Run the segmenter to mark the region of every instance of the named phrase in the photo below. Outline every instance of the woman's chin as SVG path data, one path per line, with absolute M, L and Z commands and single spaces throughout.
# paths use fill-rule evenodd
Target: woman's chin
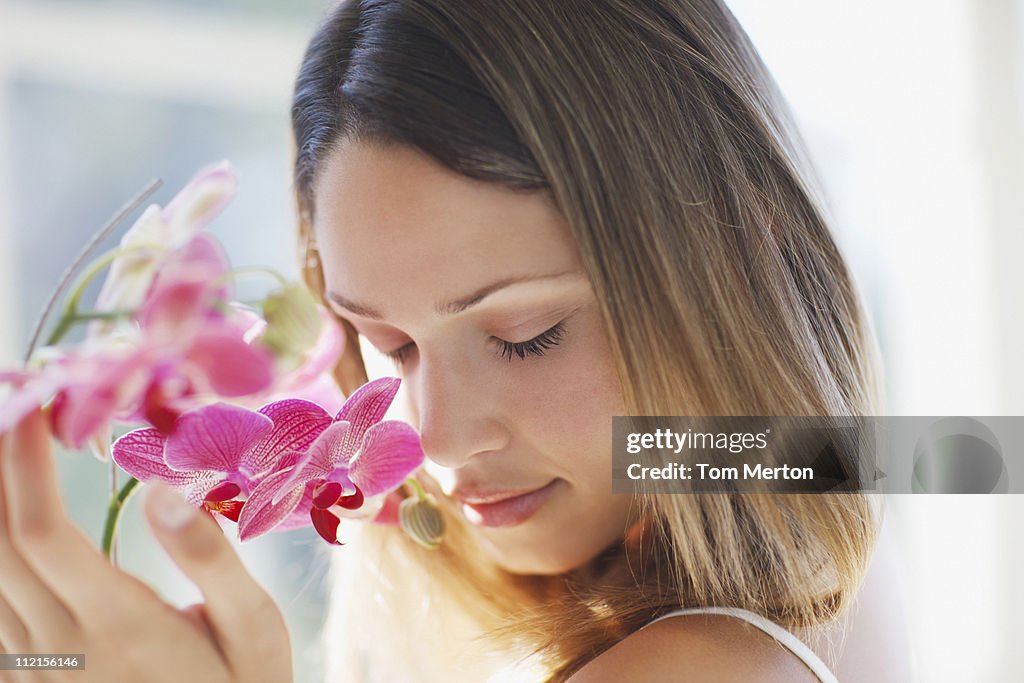
M 535 533 L 505 533 L 493 533 L 500 530 L 476 529 L 474 531 L 483 550 L 502 569 L 510 573 L 522 575 L 556 575 L 566 573 L 592 560 L 607 546 L 606 542 L 588 544 L 574 543 L 568 540 L 564 534 L 559 534 L 549 540 L 540 537 Z M 516 531 L 527 532 L 526 525 Z
M 578 559 L 565 556 L 554 551 L 550 553 L 538 553 L 536 548 L 531 548 L 527 551 L 495 546 L 484 540 L 484 547 L 496 564 L 505 571 L 513 574 L 524 575 L 540 575 L 551 576 L 565 573 L 585 562 L 587 558 Z
M 624 496 L 586 509 L 575 506 L 553 505 L 546 506 L 536 515 L 519 524 L 493 527 L 470 523 L 471 530 L 481 547 L 500 568 L 513 574 L 530 575 L 554 575 L 563 574 L 586 564 L 603 552 L 612 544 L 621 541 L 628 526 L 629 498 Z

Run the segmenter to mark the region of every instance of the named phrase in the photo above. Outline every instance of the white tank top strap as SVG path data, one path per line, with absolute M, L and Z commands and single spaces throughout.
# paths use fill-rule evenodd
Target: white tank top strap
M 683 615 L 700 614 L 711 614 L 731 616 L 742 619 L 771 636 L 804 662 L 822 683 L 838 683 L 838 679 L 822 659 L 794 634 L 776 623 L 771 621 L 763 616 L 744 609 L 732 607 L 697 607 L 674 610 L 664 614 L 647 623 L 644 627 L 666 618 Z

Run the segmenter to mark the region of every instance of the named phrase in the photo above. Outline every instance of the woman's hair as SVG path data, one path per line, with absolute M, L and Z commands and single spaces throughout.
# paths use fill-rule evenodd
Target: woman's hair
M 629 415 L 873 415 L 882 408 L 873 337 L 848 272 L 809 185 L 802 154 L 772 81 L 735 17 L 717 0 L 361 0 L 341 3 L 330 11 L 310 42 L 298 76 L 292 110 L 296 152 L 294 176 L 308 283 L 323 292 L 319 257 L 311 237 L 316 180 L 326 157 L 340 140 L 414 146 L 463 176 L 523 191 L 548 191 L 567 221 L 597 297 Z M 411 665 L 416 680 L 469 661 L 433 661 L 470 648 L 473 633 L 484 652 L 534 651 L 551 681 L 560 681 L 659 613 L 680 606 L 720 605 L 746 608 L 797 630 L 825 624 L 843 611 L 862 581 L 880 520 L 873 499 L 861 494 L 706 494 L 638 494 L 636 511 L 643 524 L 591 562 L 560 577 L 517 576 L 495 567 L 442 496 L 449 536 L 439 551 L 422 550 L 393 527 L 373 526 L 362 531 L 361 570 L 345 569 L 355 589 L 337 598 L 347 613 L 331 617 L 348 628 L 349 664 L 380 650 L 370 667 Z M 346 323 L 349 344 L 336 374 L 346 394 L 366 380 L 356 332 Z M 376 623 L 405 624 L 409 637 L 379 638 Z

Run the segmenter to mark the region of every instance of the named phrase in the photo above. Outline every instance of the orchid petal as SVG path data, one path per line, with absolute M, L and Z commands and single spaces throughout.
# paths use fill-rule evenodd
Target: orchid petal
M 342 496 L 337 502 L 340 507 L 349 510 L 357 510 L 363 506 L 365 499 L 363 492 L 358 488 L 356 488 L 354 493 L 346 496 Z
M 390 493 L 385 497 L 379 510 L 372 520 L 375 523 L 387 525 L 399 525 L 399 510 L 402 499 L 397 490 Z
M 198 473 L 195 481 L 184 488 L 185 500 L 192 505 L 198 507 L 203 505 L 211 491 L 221 486 L 224 482 L 224 474 L 219 472 L 211 471 Z
M 128 474 L 142 482 L 158 480 L 178 489 L 209 483 L 214 486 L 223 479 L 223 474 L 209 471 L 183 471 L 170 469 L 163 460 L 164 449 L 166 438 L 155 429 L 147 428 L 129 432 L 115 441 L 112 448 L 112 458 L 117 465 Z
M 196 262 L 185 261 L 180 263 L 168 263 L 163 267 L 137 316 L 141 324 L 146 345 L 184 354 L 194 343 L 198 335 L 210 329 L 221 330 L 230 329 L 232 334 L 242 339 L 244 331 L 225 318 L 221 310 L 229 295 L 226 285 L 216 285 L 216 280 L 223 273 L 222 269 Z M 197 244 L 205 244 L 201 236 L 193 240 Z
M 194 236 L 169 256 L 168 268 L 182 267 L 187 268 L 189 272 L 202 272 L 212 279 L 221 277 L 230 271 L 230 262 L 223 246 L 216 238 L 207 233 L 199 233 Z M 230 297 L 231 293 L 227 280 L 217 290 L 219 298 L 226 299 Z
M 184 494 L 185 501 L 190 505 L 204 510 L 208 512 L 210 511 L 206 506 L 209 492 L 220 487 L 224 482 L 223 473 L 207 471 L 195 473 L 197 478 L 190 484 L 178 488 L 179 491 Z
M 218 503 L 232 500 L 238 496 L 241 492 L 241 488 L 237 483 L 229 481 L 223 481 L 205 494 L 204 498 L 204 502 L 209 502 Z
M 324 540 L 333 545 L 342 545 L 337 539 L 337 530 L 340 523 L 340 519 L 328 510 L 314 507 L 310 512 L 310 516 L 315 530 Z
M 250 481 L 257 483 L 271 474 L 275 472 L 287 469 L 291 469 L 305 461 L 307 452 L 289 451 L 280 456 L 274 464 L 272 469 L 250 477 Z
M 201 231 L 232 200 L 237 188 L 237 179 L 229 163 L 224 161 L 204 167 L 195 174 L 186 185 L 168 204 L 161 213 L 161 218 L 169 226 L 172 237 Z
M 348 399 L 335 418 L 338 422 L 343 420 L 351 422 L 355 425 L 366 423 L 371 424 L 381 420 L 392 402 L 402 381 L 398 378 L 390 377 L 385 377 L 368 382 L 357 389 Z
M 281 456 L 288 452 L 305 451 L 310 445 L 332 422 L 330 415 L 322 408 L 314 403 L 297 399 L 289 399 L 271 403 L 261 408 L 258 412 L 273 421 L 273 430 L 251 448 L 242 458 L 242 463 L 251 475 L 255 475 L 270 469 Z
M 206 320 L 216 304 L 230 299 L 231 290 L 227 282 L 220 282 L 230 266 L 224 249 L 216 239 L 205 233 L 193 237 L 188 243 L 166 256 L 162 263 L 141 307 L 140 319 L 149 336 L 159 341 L 180 346 L 187 345 L 195 331 Z
M 144 385 L 146 370 L 142 353 L 137 353 L 117 360 L 107 357 L 77 357 L 67 371 L 73 378 L 56 396 L 51 412 L 51 423 L 56 437 L 62 444 L 75 449 L 81 448 L 96 434 L 106 428 L 112 418 L 124 408 Z
M 286 489 L 282 488 L 293 471 L 289 469 L 272 473 L 257 485 L 248 498 L 238 521 L 240 538 L 243 541 L 262 535 L 272 530 L 288 517 L 303 500 L 307 481 L 312 478 L 299 480 Z M 280 492 L 281 496 L 276 502 L 272 499 Z
M 335 418 L 336 421 L 347 421 L 353 425 L 346 436 L 341 450 L 350 456 L 358 450 L 366 432 L 370 426 L 381 421 L 397 393 L 401 380 L 393 377 L 385 377 L 367 383 L 358 388 L 346 401 Z
M 338 460 L 347 459 L 344 454 L 339 452 L 343 445 L 346 434 L 350 426 L 348 422 L 335 422 L 320 434 L 310 447 L 306 454 L 302 457 L 292 469 L 289 478 L 285 481 L 283 490 L 292 486 L 301 478 L 306 480 L 325 477 L 336 467 Z
M 193 243 L 216 242 L 208 235 L 197 236 L 208 220 L 230 200 L 234 190 L 234 180 L 229 168 L 222 165 L 202 170 L 184 190 L 162 211 L 158 205 L 150 205 L 125 234 L 120 243 L 122 251 L 111 264 L 97 300 L 96 309 L 102 311 L 138 309 L 159 278 L 158 272 L 176 262 L 212 263 L 209 258 L 202 258 L 193 248 Z M 93 337 L 108 332 L 112 326 L 109 322 L 95 322 L 90 327 L 89 336 Z M 188 244 L 184 258 L 164 257 L 168 252 L 178 249 Z M 221 273 L 226 269 L 226 260 L 221 257 Z
M 312 348 L 303 355 L 302 365 L 288 376 L 286 387 L 298 387 L 311 383 L 333 368 L 344 349 L 346 340 L 342 328 L 333 315 L 322 307 L 318 307 L 322 323 L 320 335 Z
M 133 310 L 139 307 L 149 290 L 157 269 L 159 255 L 175 246 L 167 242 L 164 223 L 160 218 L 160 206 L 149 205 L 123 237 L 119 245 L 125 250 L 111 263 L 95 305 L 98 311 Z M 106 323 L 90 329 L 91 336 L 110 326 Z
M 0 371 L 0 383 L 7 383 L 22 384 L 36 376 L 32 373 L 25 370 L 6 370 L 4 371 Z
M 398 486 L 423 463 L 424 455 L 418 434 L 409 424 L 395 420 L 388 420 L 374 425 L 368 430 L 360 450 L 351 462 L 348 474 L 354 483 L 369 497 L 385 492 Z
M 218 403 L 184 413 L 177 421 L 175 431 L 167 440 L 164 457 L 168 467 L 180 470 L 214 470 L 224 472 L 238 472 L 243 456 L 252 446 L 271 432 L 274 425 L 270 418 L 254 411 L 224 403 Z
M 335 414 L 344 401 L 344 395 L 334 378 L 328 374 L 321 374 L 307 383 L 296 385 L 287 385 L 276 389 L 274 394 L 269 397 L 270 402 L 287 398 L 293 398 L 305 400 L 316 404 L 322 407 L 331 414 Z
M 214 392 L 223 397 L 238 397 L 256 393 L 266 389 L 272 384 L 274 359 L 268 351 L 246 342 L 238 331 L 220 324 L 199 332 L 187 354 L 187 360 L 201 371 Z
M 314 483 L 310 482 L 304 486 L 302 499 L 293 511 L 280 523 L 274 527 L 273 531 L 284 531 L 296 529 L 308 528 L 310 524 L 310 511 L 313 507 L 312 500 L 312 491 L 314 487 Z
M 171 281 L 160 283 L 146 300 L 139 314 L 139 319 L 151 343 L 174 345 L 191 339 L 194 333 L 198 331 L 203 321 L 203 313 L 210 304 L 209 285 L 207 278 L 201 272 L 187 277 L 179 277 Z
M 12 430 L 24 417 L 47 401 L 57 391 L 61 388 L 61 383 L 56 377 L 42 376 L 33 376 L 26 373 L 6 373 L 2 381 L 15 381 L 19 384 L 0 402 L 0 433 L 6 433 Z
M 208 286 L 208 298 L 212 301 L 227 303 L 233 296 L 233 289 L 230 278 L 224 277 L 230 272 L 230 263 L 225 249 L 217 239 L 208 233 L 199 233 L 190 239 L 186 244 L 169 255 L 166 263 L 158 276 L 155 287 L 159 286 L 166 276 L 173 279 L 199 276 L 205 278 Z
M 323 509 L 328 508 L 337 503 L 343 492 L 343 485 L 338 482 L 328 481 L 317 485 L 313 492 L 313 505 L 318 508 Z
M 113 431 L 111 425 L 107 423 L 93 434 L 88 440 L 89 451 L 101 462 L 108 462 L 110 458 L 110 452 L 112 441 Z
M 178 419 L 189 408 L 187 399 L 193 392 L 192 384 L 187 378 L 175 373 L 178 371 L 168 363 L 164 365 L 156 365 L 151 369 L 152 381 L 145 391 L 137 412 L 138 416 L 166 435 L 173 433 Z
M 347 422 L 335 422 L 325 429 L 310 446 L 305 458 L 301 464 L 310 466 L 325 475 L 340 465 L 345 466 L 353 453 L 349 454 L 343 450 L 347 435 L 351 429 L 351 425 Z

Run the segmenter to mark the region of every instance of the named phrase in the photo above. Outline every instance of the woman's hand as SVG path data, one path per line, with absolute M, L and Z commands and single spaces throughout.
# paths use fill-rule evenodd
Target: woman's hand
M 0 653 L 49 655 L 85 653 L 85 670 L 0 671 L 0 682 L 149 683 L 286 683 L 292 680 L 290 641 L 285 621 L 272 599 L 247 572 L 217 523 L 166 488 L 147 492 L 143 505 L 155 534 L 168 553 L 201 590 L 206 603 L 181 610 L 166 603 L 147 585 L 113 566 L 66 515 L 56 480 L 48 427 L 38 411 L 27 417 L 0 442 Z

